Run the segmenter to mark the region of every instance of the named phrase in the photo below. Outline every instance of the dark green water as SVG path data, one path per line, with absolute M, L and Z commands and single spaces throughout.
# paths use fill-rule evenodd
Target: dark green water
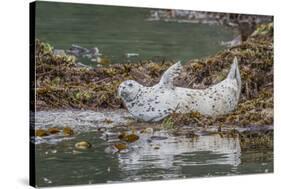
M 101 53 L 105 55 L 111 59 L 112 63 L 123 63 L 129 61 L 133 61 L 147 59 L 152 59 L 158 57 L 164 57 L 169 59 L 187 61 L 190 59 L 211 55 L 222 49 L 219 42 L 232 40 L 235 33 L 231 30 L 221 26 L 213 26 L 201 24 L 192 24 L 158 21 L 147 21 L 146 19 L 150 16 L 149 9 L 137 8 L 102 6 L 75 4 L 54 3 L 38 2 L 36 11 L 36 37 L 52 44 L 56 49 L 68 49 L 73 43 L 87 48 L 98 47 Z M 125 56 L 126 53 L 138 53 L 139 57 L 128 60 Z

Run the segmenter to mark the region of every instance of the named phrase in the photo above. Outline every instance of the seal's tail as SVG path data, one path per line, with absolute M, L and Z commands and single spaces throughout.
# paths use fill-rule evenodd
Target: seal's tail
M 236 56 L 233 60 L 233 62 L 231 66 L 231 68 L 228 74 L 227 78 L 230 79 L 235 79 L 237 83 L 239 91 L 238 90 L 238 94 L 240 94 L 241 88 L 241 79 L 240 72 L 239 70 L 237 57 Z M 238 96 L 239 98 L 239 95 Z

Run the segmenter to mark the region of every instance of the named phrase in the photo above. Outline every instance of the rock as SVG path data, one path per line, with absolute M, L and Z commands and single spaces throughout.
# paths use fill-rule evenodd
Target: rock
M 129 134 L 131 135 L 127 135 L 124 140 L 127 142 L 134 142 L 138 140 L 139 138 L 139 136 L 134 134 Z
M 118 144 L 114 144 L 114 146 L 113 147 L 119 151 L 120 153 L 120 151 L 128 149 L 128 145 L 127 144 L 119 143 Z
M 39 129 L 35 131 L 35 136 L 37 137 L 41 137 L 48 136 L 49 135 L 47 131 L 42 129 Z
M 77 67 L 91 68 L 91 67 L 80 62 L 78 62 L 76 63 Z
M 142 130 L 141 129 L 141 133 L 152 134 L 154 132 L 153 128 L 149 127 L 147 128 L 146 128 Z
M 63 130 L 64 135 L 66 136 L 70 136 L 74 135 L 74 133 L 73 129 L 72 129 L 69 127 L 65 127 Z
M 48 128 L 48 132 L 51 134 L 56 134 L 60 132 L 61 131 L 57 128 Z
M 106 139 L 104 140 L 110 140 L 119 138 L 118 137 L 118 133 L 114 132 L 107 131 L 102 134 L 102 138 Z
M 104 56 L 100 57 L 98 57 L 96 58 L 96 62 L 99 64 L 106 65 L 111 64 L 111 62 L 109 58 Z
M 153 136 L 152 135 L 151 140 L 164 140 L 168 139 L 168 137 L 162 136 Z
M 159 146 L 155 146 L 154 149 L 157 150 L 161 148 Z
M 136 57 L 140 56 L 139 55 L 138 53 L 127 53 L 125 54 L 127 58 Z
M 56 56 L 66 56 L 65 50 L 61 49 L 54 49 L 53 51 L 53 55 Z
M 75 148 L 80 149 L 84 149 L 82 150 L 90 148 L 93 146 L 87 141 L 79 141 L 81 142 L 77 142 L 75 145 Z
M 75 44 L 72 44 L 71 48 L 69 50 L 65 51 L 69 54 L 76 56 L 76 57 L 81 56 L 84 54 L 88 53 L 89 51 L 89 50 L 85 48 Z
M 124 132 L 125 133 L 121 133 L 118 137 L 119 139 L 130 143 L 133 142 L 137 141 L 139 138 L 139 136 L 134 134 L 129 134 L 128 136 L 128 134 Z

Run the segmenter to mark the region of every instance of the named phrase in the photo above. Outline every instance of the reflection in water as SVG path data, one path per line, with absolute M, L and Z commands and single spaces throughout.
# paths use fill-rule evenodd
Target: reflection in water
M 192 139 L 183 137 L 174 137 L 167 135 L 165 135 L 169 137 L 165 140 L 154 141 L 148 142 L 142 139 L 134 144 L 139 147 L 130 153 L 126 154 L 121 154 L 119 158 L 120 167 L 125 170 L 133 169 L 133 167 L 140 169 L 144 166 L 150 166 L 156 168 L 169 168 L 174 166 L 174 163 L 181 164 L 196 165 L 219 164 L 227 164 L 236 166 L 240 164 L 240 152 L 241 152 L 238 138 L 222 138 L 218 135 L 204 136 L 200 136 L 196 139 Z M 210 155 L 221 154 L 221 158 L 217 159 L 200 159 L 189 158 L 194 156 L 198 152 L 205 152 Z M 177 155 L 181 155 L 182 153 L 187 159 L 175 159 Z
M 130 143 L 127 151 L 120 153 L 107 150 L 119 139 L 106 140 L 103 136 L 105 132 L 114 134 L 120 132 L 115 128 L 130 122 L 137 128 L 144 127 L 143 123 L 135 122 L 125 111 L 107 112 L 79 111 L 61 111 L 43 112 L 36 112 L 36 124 L 41 128 L 58 127 L 62 127 L 66 125 L 75 129 L 76 133 L 73 137 L 65 137 L 60 134 L 44 138 L 36 137 L 36 170 L 38 186 L 53 186 L 58 185 L 118 182 L 145 180 L 153 180 L 177 178 L 202 177 L 212 176 L 273 172 L 272 151 L 257 150 L 249 152 L 245 151 L 241 152 L 239 138 L 221 138 L 221 136 L 216 134 L 199 136 L 195 138 L 189 138 L 185 136 L 175 136 L 164 130 L 155 128 L 153 133 L 141 132 L 136 131 L 140 138 L 136 142 Z M 88 141 L 94 146 L 87 150 L 78 150 L 74 148 L 75 143 L 82 140 Z M 96 129 L 100 127 L 105 127 L 108 131 L 101 132 Z M 119 117 L 119 119 L 112 119 L 113 122 L 105 122 L 106 119 Z M 116 137 L 119 135 L 111 135 Z
M 218 135 L 200 136 L 196 139 L 194 139 L 183 137 L 174 137 L 162 132 L 160 136 L 166 136 L 167 140 L 150 140 L 150 137 L 141 136 L 141 139 L 133 145 L 135 149 L 125 154 L 119 154 L 118 157 L 120 169 L 125 172 L 130 171 L 130 174 L 127 180 L 136 180 L 136 178 L 143 179 L 150 179 L 151 173 L 147 175 L 143 175 L 144 170 L 151 172 L 151 169 L 161 170 L 165 172 L 169 172 L 173 170 L 171 175 L 162 174 L 158 172 L 152 174 L 157 178 L 161 175 L 163 178 L 179 178 L 183 176 L 182 169 L 187 166 L 191 169 L 195 169 L 199 166 L 206 166 L 206 171 L 210 165 L 228 165 L 234 168 L 240 164 L 240 155 L 241 151 L 238 138 L 222 138 Z M 158 132 L 154 134 L 158 136 Z

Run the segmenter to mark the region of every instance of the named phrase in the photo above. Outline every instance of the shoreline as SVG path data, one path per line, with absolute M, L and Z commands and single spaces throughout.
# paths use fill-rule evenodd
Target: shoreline
M 184 63 L 182 72 L 179 77 L 175 79 L 174 83 L 176 86 L 201 89 L 205 88 L 222 80 L 226 75 L 234 57 L 238 58 L 239 65 L 242 81 L 242 87 L 240 100 L 236 110 L 226 115 L 214 117 L 203 116 L 197 112 L 192 112 L 185 114 L 173 114 L 158 123 L 162 126 L 162 129 L 172 129 L 174 133 L 179 132 L 188 135 L 196 137 L 191 129 L 184 131 L 184 127 L 188 126 L 204 130 L 215 127 L 216 133 L 234 137 L 238 134 L 242 145 L 246 148 L 255 148 L 260 145 L 264 145 L 273 147 L 273 50 L 273 24 L 264 24 L 257 28 L 253 34 L 245 41 L 240 45 L 226 49 L 206 58 L 194 59 Z M 91 110 L 96 111 L 100 110 L 104 111 L 121 109 L 125 110 L 121 101 L 117 96 L 117 88 L 123 80 L 133 79 L 146 86 L 151 86 L 158 82 L 163 72 L 175 62 L 171 61 L 153 62 L 148 60 L 130 64 L 114 64 L 98 67 L 82 67 L 77 64 L 75 56 L 69 55 L 54 55 L 52 47 L 48 44 L 36 40 L 36 111 L 55 110 L 80 110 L 84 111 Z M 263 133 L 262 129 L 257 129 L 246 131 L 248 127 L 265 128 L 270 132 Z M 237 133 L 239 129 L 245 130 Z M 254 130 L 259 130 L 255 135 Z

